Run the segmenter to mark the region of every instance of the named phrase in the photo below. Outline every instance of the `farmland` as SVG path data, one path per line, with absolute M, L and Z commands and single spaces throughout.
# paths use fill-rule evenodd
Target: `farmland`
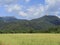
M 60 34 L 0 34 L 0 45 L 60 45 Z

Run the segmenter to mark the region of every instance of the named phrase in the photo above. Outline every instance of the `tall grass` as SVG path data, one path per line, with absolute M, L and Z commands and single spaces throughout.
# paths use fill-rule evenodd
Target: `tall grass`
M 0 34 L 0 45 L 60 45 L 60 34 Z

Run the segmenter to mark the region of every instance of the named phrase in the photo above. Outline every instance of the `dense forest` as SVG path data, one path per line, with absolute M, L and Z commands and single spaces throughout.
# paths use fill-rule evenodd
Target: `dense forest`
M 18 19 L 14 17 L 0 17 L 0 33 L 60 33 L 60 18 L 59 18 L 56 16 L 45 16 L 41 17 L 37 19 L 28 20 Z

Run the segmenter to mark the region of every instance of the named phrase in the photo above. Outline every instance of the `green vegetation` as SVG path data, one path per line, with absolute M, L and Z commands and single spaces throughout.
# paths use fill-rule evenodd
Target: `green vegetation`
M 5 17 L 7 18 L 0 17 L 0 33 L 60 33 L 60 18 L 59 18 L 55 16 L 43 16 L 43 17 L 36 19 L 29 20 L 25 20 L 17 19 L 13 17 Z
M 0 45 L 60 45 L 60 34 L 0 34 Z

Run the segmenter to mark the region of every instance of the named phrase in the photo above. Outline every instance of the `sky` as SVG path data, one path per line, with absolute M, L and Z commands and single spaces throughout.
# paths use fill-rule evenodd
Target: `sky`
M 28 20 L 32 19 L 39 18 L 45 15 L 54 15 L 59 17 L 60 19 L 60 0 L 0 0 L 0 17 L 11 16 L 16 17 L 20 19 L 28 19 Z

